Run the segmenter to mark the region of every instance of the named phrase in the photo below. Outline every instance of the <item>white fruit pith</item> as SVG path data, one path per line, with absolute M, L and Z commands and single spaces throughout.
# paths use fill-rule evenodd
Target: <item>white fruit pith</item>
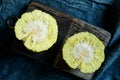
M 92 60 L 94 56 L 94 50 L 92 46 L 88 43 L 80 43 L 76 45 L 75 45 L 73 50 L 73 54 L 74 58 L 79 59 L 87 63 L 92 61 Z
M 26 34 L 26 37 L 30 35 L 32 36 L 32 40 L 33 42 L 40 41 L 46 38 L 46 37 L 48 33 L 48 24 L 42 21 L 42 19 L 38 19 L 27 23 L 23 28 L 23 32 L 28 34 Z

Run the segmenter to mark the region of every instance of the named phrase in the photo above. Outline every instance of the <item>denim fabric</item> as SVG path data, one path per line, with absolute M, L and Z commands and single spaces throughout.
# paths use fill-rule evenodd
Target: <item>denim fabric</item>
M 120 64 L 120 18 L 120 0 L 32 0 L 35 1 L 41 2 L 50 6 L 63 12 L 71 15 L 75 17 L 83 20 L 98 27 L 102 28 L 110 32 L 111 34 L 111 39 L 108 45 L 105 50 L 105 57 L 106 55 L 105 61 L 102 65 L 102 67 L 97 71 L 96 72 L 93 78 L 93 79 L 98 80 L 120 80 L 120 68 L 119 70 Z M 7 26 L 5 22 L 8 16 L 13 15 L 20 16 L 24 11 L 25 13 L 26 6 L 29 4 L 30 0 L 1 0 L 0 3 L 0 51 L 1 49 L 0 56 L 0 80 L 57 80 L 55 79 L 62 80 L 73 80 L 75 76 L 71 76 L 67 74 L 61 73 L 63 72 L 58 71 L 46 66 L 45 64 L 37 62 L 21 55 L 14 53 L 13 52 L 9 50 L 11 43 L 11 42 L 13 39 L 12 31 L 8 30 Z

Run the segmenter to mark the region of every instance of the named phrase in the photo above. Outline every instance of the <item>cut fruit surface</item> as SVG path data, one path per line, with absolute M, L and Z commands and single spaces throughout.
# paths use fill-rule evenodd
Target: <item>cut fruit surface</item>
M 39 10 L 34 10 L 31 12 L 27 12 L 22 15 L 20 19 L 18 19 L 17 23 L 16 21 L 15 30 L 15 34 L 17 38 L 17 39 L 22 40 L 26 48 L 35 52 L 39 52 L 47 50 L 56 42 L 58 33 L 58 28 L 56 20 L 49 14 L 41 11 Z
M 104 50 L 105 46 L 104 45 L 94 34 L 87 32 L 82 32 L 75 34 L 67 39 L 64 45 L 62 51 L 64 61 L 65 60 L 69 67 L 73 68 L 74 69 L 79 69 L 81 72 L 86 73 L 90 73 L 95 72 L 98 68 L 99 70 L 99 68 L 104 60 L 105 55 L 104 54 Z

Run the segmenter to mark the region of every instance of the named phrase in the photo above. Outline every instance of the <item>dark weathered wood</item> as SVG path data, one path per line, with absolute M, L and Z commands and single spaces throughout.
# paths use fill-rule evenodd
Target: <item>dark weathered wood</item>
M 52 65 L 54 64 L 54 67 L 70 73 L 75 75 L 79 77 L 82 77 L 84 79 L 90 80 L 92 77 L 94 73 L 88 74 L 84 74 L 82 73 L 78 70 L 70 69 L 72 68 L 68 67 L 64 60 L 62 58 L 62 53 L 61 51 L 62 45 L 67 38 L 72 35 L 78 32 L 84 31 L 88 31 L 96 35 L 104 44 L 106 46 L 110 38 L 110 34 L 106 31 L 104 30 L 89 24 L 81 20 L 74 18 L 71 16 L 63 13 L 48 6 L 40 3 L 35 2 L 31 2 L 33 3 L 30 3 L 27 9 L 27 12 L 33 11 L 34 9 L 38 9 L 50 14 L 56 19 L 58 26 L 58 39 L 55 45 L 52 46 L 49 50 L 38 53 L 37 53 L 30 51 L 24 47 L 23 43 L 22 41 L 18 41 L 17 39 L 15 40 L 12 46 L 12 50 L 14 50 L 14 51 L 27 56 L 39 61 L 41 61 L 47 64 Z
M 73 20 L 70 26 L 69 33 L 66 35 L 71 36 L 74 34 L 79 32 L 83 32 L 87 31 L 94 34 L 95 36 L 96 34 L 96 38 L 97 37 L 102 41 L 105 46 L 107 46 L 107 45 L 109 41 L 111 36 L 110 33 L 101 28 L 97 27 L 86 22 L 79 19 L 73 18 Z

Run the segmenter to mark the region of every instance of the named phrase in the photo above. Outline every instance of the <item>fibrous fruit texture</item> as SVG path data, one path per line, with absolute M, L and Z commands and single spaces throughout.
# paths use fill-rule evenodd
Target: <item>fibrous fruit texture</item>
M 104 60 L 104 47 L 105 47 L 103 43 L 94 35 L 92 33 L 86 32 L 82 32 L 78 33 L 68 38 L 65 43 L 62 50 L 63 58 L 65 60 L 69 67 L 73 68 L 74 69 L 79 69 L 81 72 L 86 73 L 90 73 L 94 72 L 99 69 L 99 68 Z
M 18 19 L 17 23 L 16 21 L 15 30 L 15 34 L 17 38 L 18 39 L 23 41 L 26 48 L 33 51 L 34 52 L 39 52 L 47 50 L 51 47 L 52 47 L 55 42 L 56 42 L 58 33 L 58 27 L 56 21 L 50 14 L 43 12 L 39 10 L 34 10 L 31 12 L 27 12 L 22 15 L 20 19 Z

